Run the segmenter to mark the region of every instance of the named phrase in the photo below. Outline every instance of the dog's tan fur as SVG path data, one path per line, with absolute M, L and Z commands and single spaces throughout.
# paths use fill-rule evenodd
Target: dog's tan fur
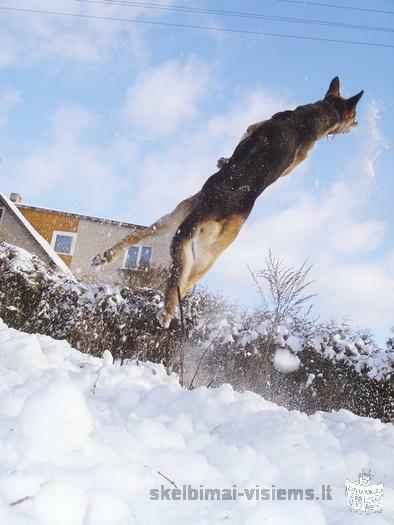
M 223 220 L 218 221 L 210 220 L 202 221 L 196 229 L 192 237 L 184 242 L 181 249 L 182 250 L 183 270 L 180 277 L 178 285 L 181 298 L 194 287 L 197 281 L 201 279 L 210 269 L 220 254 L 234 241 L 246 219 L 243 215 L 234 214 Z M 174 312 L 178 302 L 178 292 L 177 287 L 168 287 L 166 295 L 165 310 L 162 315 L 163 325 L 168 324 L 169 318 L 165 312 Z

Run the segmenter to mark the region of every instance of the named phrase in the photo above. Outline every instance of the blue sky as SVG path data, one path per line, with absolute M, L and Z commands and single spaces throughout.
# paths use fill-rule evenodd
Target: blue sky
M 323 317 L 349 317 L 357 325 L 371 328 L 382 341 L 394 323 L 394 240 L 393 199 L 394 181 L 392 163 L 394 84 L 392 73 L 394 48 L 342 44 L 301 39 L 207 31 L 83 18 L 5 11 L 1 11 L 0 54 L 0 188 L 5 192 L 18 191 L 28 203 L 147 224 L 199 189 L 206 178 L 215 171 L 216 158 L 230 154 L 248 125 L 281 110 L 322 98 L 332 77 L 339 74 L 344 97 L 365 90 L 358 112 L 359 127 L 352 133 L 319 142 L 306 162 L 289 176 L 277 182 L 260 197 L 246 226 L 204 281 L 209 288 L 219 290 L 245 304 L 253 304 L 257 299 L 247 268 L 261 269 L 269 247 L 289 265 L 300 265 L 307 257 L 314 265 L 316 311 Z M 333 39 L 380 43 L 394 46 L 393 32 L 331 27 L 154 9 L 68 0 L 14 0 L 12 7 L 89 15 L 208 26 Z M 275 0 L 241 2 L 229 1 L 182 2 L 183 6 L 255 13 L 394 29 L 394 5 L 391 0 L 324 2 L 357 10 Z M 389 11 L 393 14 L 363 11 L 359 8 Z

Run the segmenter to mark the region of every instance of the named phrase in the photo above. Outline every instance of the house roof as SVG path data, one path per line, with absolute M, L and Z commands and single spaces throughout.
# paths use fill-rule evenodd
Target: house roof
M 53 213 L 60 214 L 65 216 L 76 217 L 82 219 L 89 220 L 105 224 L 111 224 L 116 225 L 120 227 L 125 227 L 139 229 L 143 229 L 147 227 L 145 226 L 136 224 L 112 219 L 104 218 L 82 214 L 43 207 L 38 206 L 34 206 L 22 203 L 19 203 L 15 205 L 19 208 L 44 211 L 49 213 Z
M 4 203 L 8 209 L 12 212 L 17 219 L 27 231 L 31 235 L 44 251 L 52 262 L 62 271 L 68 275 L 73 278 L 73 275 L 70 269 L 65 263 L 53 249 L 47 241 L 40 235 L 23 215 L 16 205 L 11 201 L 0 191 L 0 198 Z

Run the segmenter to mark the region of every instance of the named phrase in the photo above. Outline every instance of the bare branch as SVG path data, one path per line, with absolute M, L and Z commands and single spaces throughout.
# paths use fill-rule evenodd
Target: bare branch
M 305 294 L 305 290 L 315 281 L 308 280 L 312 265 L 305 262 L 297 269 L 290 267 L 286 267 L 282 261 L 273 255 L 270 248 L 268 255 L 265 260 L 266 266 L 265 268 L 256 272 L 249 270 L 256 285 L 258 292 L 266 308 L 272 313 L 276 326 L 282 322 L 297 319 L 302 313 L 305 317 L 310 313 L 312 306 L 308 304 L 316 294 Z
M 176 488 L 178 488 L 174 481 L 173 481 L 167 477 L 159 471 L 157 471 L 158 474 L 165 479 L 172 485 Z

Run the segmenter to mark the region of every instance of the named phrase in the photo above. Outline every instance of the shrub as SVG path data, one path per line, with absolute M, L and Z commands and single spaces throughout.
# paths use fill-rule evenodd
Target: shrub
M 183 385 L 192 388 L 199 385 L 216 386 L 226 381 L 239 390 L 252 390 L 286 407 L 311 413 L 317 410 L 349 409 L 355 413 L 389 420 L 392 414 L 392 397 L 391 385 L 394 355 L 391 338 L 386 349 L 379 348 L 367 332 L 355 332 L 345 323 L 318 323 L 303 316 L 277 318 L 272 311 L 261 308 L 249 313 L 241 312 L 226 299 L 201 289 L 185 298 L 183 304 L 186 332 L 184 336 L 178 320 L 174 320 L 171 330 L 162 330 L 155 318 L 163 300 L 162 293 L 148 288 L 131 289 L 124 285 L 111 286 L 80 283 L 48 267 L 36 257 L 18 248 L 2 243 L 0 247 L 0 316 L 8 325 L 30 333 L 43 333 L 58 339 L 67 339 L 76 349 L 98 356 L 108 349 L 117 360 L 136 359 L 163 363 L 169 371 L 178 371 Z

